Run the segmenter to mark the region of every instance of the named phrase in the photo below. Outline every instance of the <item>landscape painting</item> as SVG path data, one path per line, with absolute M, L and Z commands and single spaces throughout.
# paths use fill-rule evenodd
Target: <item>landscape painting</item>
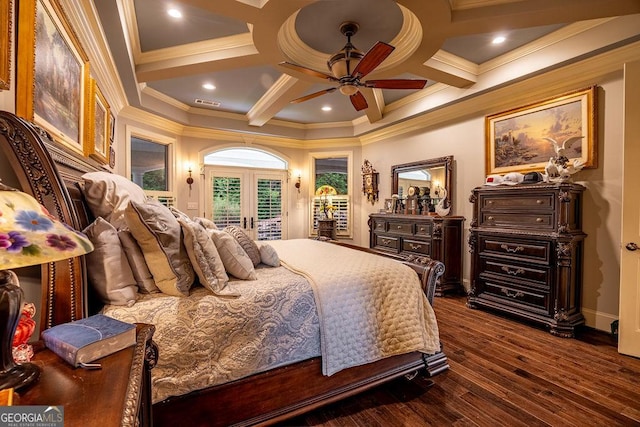
M 564 153 L 570 160 L 579 159 L 585 162 L 585 167 L 595 167 L 595 117 L 594 104 L 595 88 L 590 88 L 523 107 L 486 117 L 487 145 L 487 174 L 500 174 L 515 171 L 523 172 L 530 171 L 541 171 L 551 158 L 556 157 L 555 144 L 561 146 L 566 141 Z

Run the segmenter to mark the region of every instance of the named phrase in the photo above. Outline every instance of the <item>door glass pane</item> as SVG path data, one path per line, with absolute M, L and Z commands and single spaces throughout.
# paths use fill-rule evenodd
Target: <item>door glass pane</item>
M 282 238 L 282 180 L 258 178 L 257 183 L 257 196 L 258 240 L 274 240 Z
M 212 183 L 213 193 L 212 208 L 213 216 L 212 221 L 221 229 L 229 225 L 242 226 L 241 221 L 241 179 L 233 177 L 212 177 Z

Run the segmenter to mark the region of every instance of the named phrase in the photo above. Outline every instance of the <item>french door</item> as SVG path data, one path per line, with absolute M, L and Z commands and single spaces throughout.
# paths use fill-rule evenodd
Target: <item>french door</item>
M 286 239 L 286 214 L 284 203 L 286 199 L 285 186 L 287 176 L 286 171 L 252 170 L 233 168 L 205 167 L 205 175 L 207 179 L 205 211 L 206 215 L 221 229 L 229 225 L 240 227 L 254 240 L 267 240 Z

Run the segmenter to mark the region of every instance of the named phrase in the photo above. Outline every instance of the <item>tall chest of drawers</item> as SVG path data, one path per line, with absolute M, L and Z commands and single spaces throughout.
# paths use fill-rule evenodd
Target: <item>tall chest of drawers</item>
M 448 291 L 463 292 L 462 277 L 463 271 L 462 267 L 463 225 L 465 218 L 458 216 L 449 216 L 448 217 L 395 214 L 375 213 L 370 215 L 369 221 L 370 233 L 370 248 L 374 251 L 384 255 L 419 264 L 430 259 L 441 261 L 445 266 L 445 271 L 436 286 L 436 295 L 441 296 Z
M 471 254 L 471 287 L 468 298 L 468 307 L 491 309 L 529 321 L 547 326 L 552 334 L 563 337 L 573 337 L 576 326 L 584 324 L 584 318 L 580 311 L 583 252 L 583 241 L 586 235 L 582 230 L 582 194 L 585 189 L 582 185 L 567 182 L 509 186 L 484 186 L 473 189 L 470 199 L 474 206 L 469 238 L 469 247 Z

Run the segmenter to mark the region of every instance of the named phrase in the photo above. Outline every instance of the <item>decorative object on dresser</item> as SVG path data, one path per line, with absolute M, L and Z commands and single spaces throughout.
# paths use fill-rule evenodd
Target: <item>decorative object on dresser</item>
M 93 246 L 86 236 L 69 229 L 62 223 L 54 219 L 45 208 L 29 195 L 0 183 L 0 258 L 0 369 L 0 389 L 14 388 L 17 390 L 24 389 L 38 379 L 40 372 L 39 368 L 31 363 L 15 364 L 13 357 L 13 346 L 14 337 L 22 312 L 23 292 L 19 285 L 17 275 L 8 269 L 41 264 L 79 256 L 93 250 Z
M 523 184 L 508 186 L 496 186 L 484 185 L 473 190 L 469 200 L 474 204 L 469 240 L 472 263 L 471 268 L 471 287 L 468 298 L 468 307 L 490 309 L 528 321 L 547 326 L 552 334 L 562 337 L 573 337 L 576 327 L 585 322 L 580 310 L 582 273 L 583 241 L 586 235 L 581 228 L 582 193 L 586 189 L 581 185 L 567 182 L 559 183 L 546 183 L 542 182 L 527 184 L 526 175 Z
M 318 230 L 317 234 L 318 238 L 327 238 L 332 240 L 336 239 L 336 219 L 318 219 Z
M 453 175 L 453 156 L 443 157 L 392 166 L 392 197 L 398 196 L 394 213 L 403 214 L 436 215 L 436 206 L 442 217 L 451 213 L 451 204 L 453 189 L 452 183 Z
M 368 201 L 373 205 L 378 199 L 378 178 L 379 174 L 375 170 L 372 165 L 369 161 L 365 159 L 364 163 L 361 169 L 362 173 L 363 183 L 363 192 L 367 197 Z
M 463 238 L 463 225 L 465 218 L 460 216 L 449 216 L 445 217 L 378 213 L 374 213 L 369 215 L 370 241 L 370 247 L 374 252 L 416 264 L 426 263 L 432 259 L 440 261 L 446 266 L 444 273 L 436 287 L 436 295 L 441 296 L 450 291 L 460 292 L 464 290 L 462 283 L 463 275 L 463 258 L 462 254 Z

